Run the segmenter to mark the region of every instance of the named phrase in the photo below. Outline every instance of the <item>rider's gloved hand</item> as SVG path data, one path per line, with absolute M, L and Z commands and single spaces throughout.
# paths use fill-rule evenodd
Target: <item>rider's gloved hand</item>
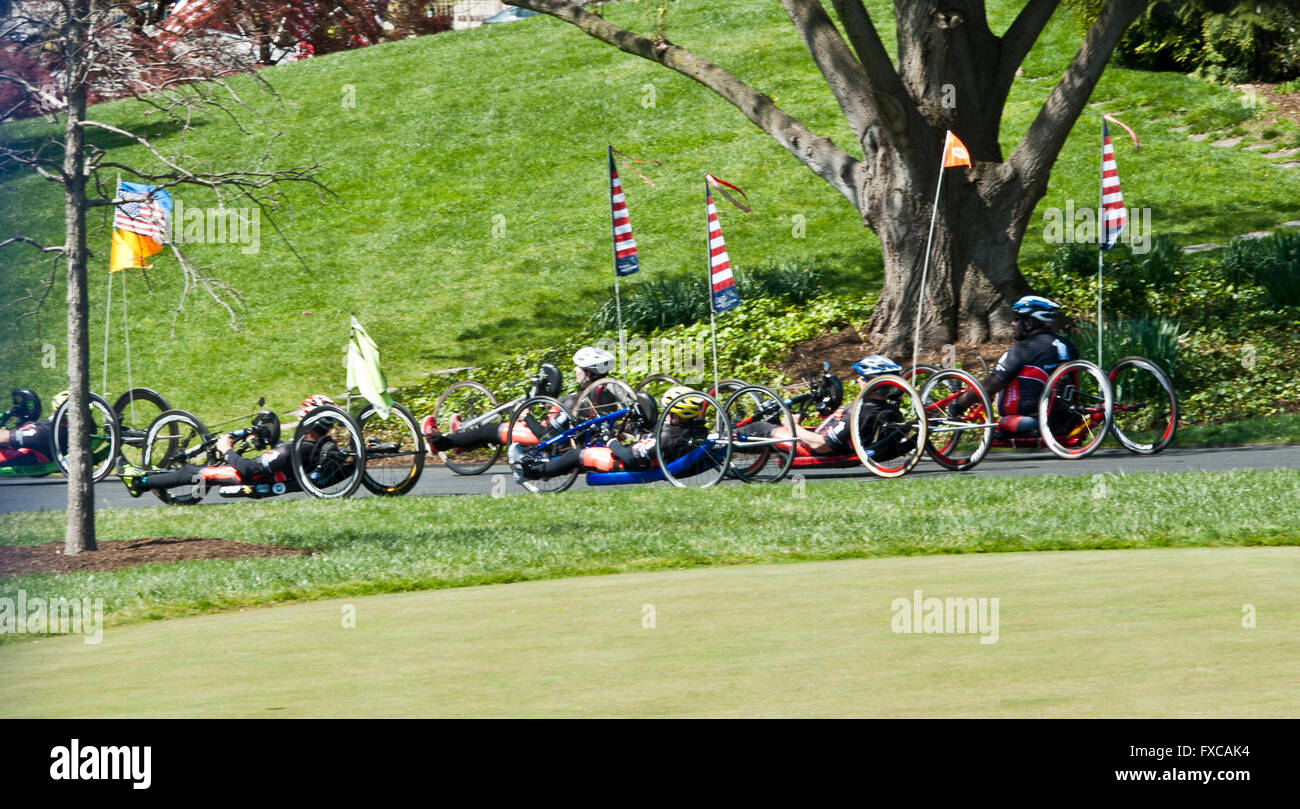
M 223 456 L 233 448 L 234 444 L 234 437 L 230 434 L 224 434 L 218 440 L 216 446 L 217 451 Z
M 952 402 L 946 410 L 947 418 L 955 421 L 964 419 L 965 409 L 956 402 Z

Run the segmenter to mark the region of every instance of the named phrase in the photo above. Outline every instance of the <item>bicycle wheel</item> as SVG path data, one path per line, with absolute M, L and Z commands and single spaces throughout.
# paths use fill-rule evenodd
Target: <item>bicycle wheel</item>
M 609 415 L 617 411 L 626 410 L 630 413 L 636 402 L 636 392 L 624 381 L 617 378 L 609 377 L 592 382 L 582 390 L 573 407 L 572 414 L 578 421 L 584 421 Z M 619 427 L 626 427 L 627 419 L 619 419 L 618 423 Z
M 935 461 L 945 468 L 956 471 L 965 471 L 973 468 L 984 458 L 990 447 L 993 433 L 992 409 L 988 395 L 977 380 L 968 372 L 957 369 L 943 369 L 929 376 L 920 390 L 920 397 L 927 416 L 927 431 L 926 452 Z M 957 397 L 968 390 L 975 390 L 979 397 L 976 403 L 967 407 L 959 420 L 948 419 L 947 409 Z
M 141 469 L 160 471 L 173 471 L 187 465 L 207 466 L 218 462 L 214 438 L 206 426 L 194 414 L 174 408 L 159 415 L 148 428 L 141 456 Z M 185 505 L 196 503 L 204 496 L 203 485 L 185 485 L 171 490 L 153 489 L 154 493 L 163 503 Z
M 871 379 L 854 401 L 851 412 L 851 435 L 856 454 L 869 471 L 883 477 L 898 477 L 910 471 L 921 458 L 928 435 L 928 424 L 920 396 L 912 385 L 898 375 L 886 374 Z
M 92 455 L 92 482 L 100 482 L 113 470 L 121 444 L 121 437 L 116 415 L 105 400 L 92 392 L 89 396 L 89 419 L 90 447 Z M 55 412 L 51 423 L 56 463 L 65 476 L 69 475 L 68 459 L 69 449 L 68 422 L 70 400 L 64 402 Z
M 1080 359 L 1061 364 L 1048 378 L 1038 404 L 1039 432 L 1046 446 L 1059 457 L 1067 459 L 1080 459 L 1092 454 L 1102 443 L 1110 430 L 1113 417 L 1113 391 L 1105 374 L 1094 364 Z
M 732 456 L 731 425 L 726 412 L 714 397 L 696 391 L 676 396 L 663 407 L 656 430 L 655 453 L 657 462 L 667 481 L 679 488 L 704 488 L 717 484 L 728 472 Z M 672 407 L 682 401 L 694 397 L 700 399 L 701 417 L 685 423 L 673 424 Z M 665 445 L 674 448 L 670 460 L 664 456 Z
M 939 366 L 922 363 L 918 363 L 917 365 L 902 372 L 900 376 L 918 390 L 930 377 L 943 369 Z
M 148 429 L 156 418 L 164 412 L 171 409 L 167 401 L 157 392 L 148 388 L 139 387 L 130 389 L 117 398 L 113 405 L 113 409 L 118 419 L 121 436 L 120 456 L 129 464 L 143 468 L 143 452 Z
M 382 496 L 399 496 L 409 492 L 418 481 L 423 469 L 425 452 L 422 436 L 412 414 L 402 404 L 394 404 L 387 418 L 383 418 L 371 404 L 362 410 L 357 420 L 366 442 L 365 470 L 361 482 L 371 493 Z
M 568 489 L 575 481 L 579 471 L 576 465 L 556 475 L 534 479 L 526 476 L 526 470 L 543 465 L 580 447 L 574 435 L 565 435 L 567 430 L 575 425 L 575 417 L 554 397 L 534 397 L 525 401 L 514 413 L 507 428 L 507 446 L 519 445 L 521 454 L 519 460 L 511 463 L 512 469 L 523 477 L 519 482 L 527 490 L 536 494 L 557 493 Z
M 733 378 L 725 378 L 718 381 L 716 385 L 708 391 L 708 396 L 718 402 L 723 402 L 729 399 L 733 394 L 750 385 L 746 381 Z
M 439 430 L 449 433 L 459 429 L 503 422 L 501 416 L 485 417 L 498 407 L 498 401 L 487 387 L 476 381 L 462 381 L 449 386 L 438 399 L 433 412 L 434 420 Z M 437 457 L 454 473 L 467 476 L 480 474 L 490 468 L 500 457 L 502 446 L 496 443 L 477 447 L 456 448 L 437 453 Z
M 795 427 L 792 414 L 777 393 L 765 387 L 756 385 L 743 388 L 732 395 L 726 402 L 725 411 L 732 428 L 732 452 L 729 472 L 745 482 L 777 482 L 785 477 L 792 465 L 796 450 Z M 778 443 L 770 436 L 767 427 L 776 427 L 785 431 L 788 440 Z M 763 430 L 753 430 L 757 425 L 767 425 Z
M 345 411 L 334 405 L 321 405 L 310 410 L 300 421 L 295 431 L 293 442 L 293 467 L 295 478 L 302 490 L 316 498 L 333 499 L 350 497 L 360 485 L 366 470 L 366 454 L 361 430 L 356 421 Z M 314 442 L 308 435 L 314 429 L 324 429 L 325 435 Z
M 1176 395 L 1172 383 L 1162 369 L 1152 361 L 1139 357 L 1125 357 L 1113 366 L 1108 375 L 1114 397 L 1114 413 L 1111 431 L 1119 442 L 1131 452 L 1146 455 L 1158 453 L 1171 442 L 1176 432 L 1179 415 Z

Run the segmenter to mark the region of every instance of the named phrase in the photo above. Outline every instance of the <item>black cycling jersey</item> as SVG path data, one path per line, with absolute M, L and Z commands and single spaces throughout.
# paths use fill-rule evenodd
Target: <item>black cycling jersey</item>
M 10 443 L 14 447 L 35 450 L 51 460 L 54 456 L 54 448 L 52 424 L 52 419 L 42 419 L 35 422 L 23 425 L 11 431 Z
M 1002 415 L 1033 415 L 1037 413 L 1038 402 L 1050 374 L 1062 363 L 1079 358 L 1078 350 L 1069 339 L 1052 332 L 1046 332 L 1033 335 L 1012 345 L 995 364 L 992 374 L 1006 385 L 999 397 L 999 410 Z

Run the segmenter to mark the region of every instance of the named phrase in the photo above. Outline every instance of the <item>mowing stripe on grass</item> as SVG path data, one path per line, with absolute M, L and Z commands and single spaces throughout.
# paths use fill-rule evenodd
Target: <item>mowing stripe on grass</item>
M 963 553 L 1229 545 L 1300 545 L 1300 470 L 1253 471 L 1017 478 L 932 477 L 928 479 L 819 481 L 816 486 L 738 486 L 699 490 L 629 487 L 617 491 L 571 492 L 559 497 L 366 499 L 343 502 L 304 501 L 233 504 L 221 508 L 108 510 L 96 512 L 100 540 L 189 535 L 309 548 L 318 552 L 307 557 L 146 565 L 109 572 L 32 575 L 0 580 L 0 596 L 103 597 L 108 625 L 270 603 L 558 577 L 739 563 Z M 0 543 L 25 544 L 62 540 L 64 515 L 57 513 L 0 514 Z M 0 634 L 0 645 L 14 638 Z
M 880 559 L 672 571 L 336 600 L 109 630 L 98 647 L 63 638 L 0 648 L 0 714 L 10 716 L 783 716 L 1300 716 L 1300 648 L 1292 641 L 1300 624 L 1300 548 L 1201 549 Z M 998 642 L 983 645 L 978 634 L 895 634 L 891 603 L 920 589 L 926 598 L 999 598 Z M 1243 604 L 1255 609 L 1256 628 L 1243 627 Z M 351 606 L 356 627 L 343 627 Z

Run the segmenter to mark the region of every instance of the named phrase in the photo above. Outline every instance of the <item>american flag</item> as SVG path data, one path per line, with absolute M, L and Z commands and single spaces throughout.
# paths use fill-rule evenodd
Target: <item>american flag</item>
M 613 155 L 613 148 L 610 147 L 609 160 L 613 237 L 616 276 L 628 276 L 639 271 L 637 248 L 632 231 L 627 207 Z
M 132 232 L 148 237 L 161 244 L 166 241 L 164 237 L 167 231 L 169 214 L 172 206 L 170 196 L 166 190 L 135 183 L 119 182 L 118 199 L 127 200 L 117 205 L 113 224 L 115 228 Z
M 1122 231 L 1126 224 L 1126 214 L 1117 171 L 1117 165 L 1107 123 L 1103 120 L 1102 172 L 1101 181 L 1101 200 L 1102 218 L 1101 245 L 1102 249 L 1110 249 L 1116 244 Z
M 708 227 L 708 240 L 710 263 L 711 304 L 713 312 L 717 313 L 729 310 L 739 305 L 740 300 L 735 284 L 716 208 L 712 196 L 712 184 L 718 181 L 710 175 L 706 175 L 706 196 Z

